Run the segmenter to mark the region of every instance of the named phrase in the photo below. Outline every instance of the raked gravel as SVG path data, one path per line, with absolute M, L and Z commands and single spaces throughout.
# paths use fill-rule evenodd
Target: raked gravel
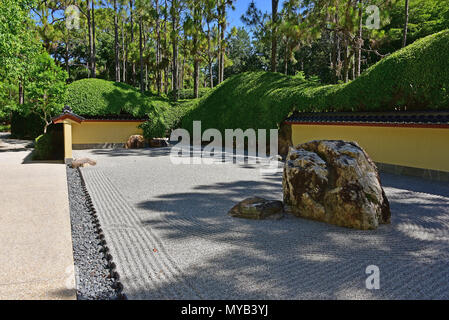
M 114 281 L 109 277 L 110 273 L 103 255 L 100 251 L 101 247 L 98 239 L 98 235 L 94 226 L 93 218 L 86 203 L 86 197 L 81 186 L 81 179 L 78 170 L 67 167 L 67 175 L 69 192 L 70 214 L 71 218 L 72 238 L 73 254 L 75 266 L 75 273 L 77 289 L 77 298 L 80 300 L 106 300 L 117 299 L 117 292 L 112 286 Z
M 274 174 L 260 171 L 258 166 L 234 164 L 216 164 L 175 165 L 171 163 L 167 149 L 145 150 L 105 150 L 75 151 L 75 157 L 88 157 L 97 160 L 97 166 L 81 169 L 100 221 L 128 299 L 449 299 L 449 185 L 407 177 L 384 174 L 381 178 L 392 208 L 392 223 L 370 231 L 352 230 L 289 216 L 278 221 L 253 221 L 228 217 L 227 212 L 236 202 L 250 196 L 259 196 L 271 199 L 282 199 L 282 179 L 280 173 Z M 380 271 L 380 290 L 366 289 L 366 268 L 370 265 L 377 265 Z

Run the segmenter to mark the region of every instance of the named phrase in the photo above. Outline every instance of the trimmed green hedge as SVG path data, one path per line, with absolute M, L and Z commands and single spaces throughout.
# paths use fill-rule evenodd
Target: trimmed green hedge
M 164 137 L 168 134 L 170 130 L 180 126 L 183 117 L 194 105 L 190 102 L 178 102 L 171 105 L 163 104 L 157 105 L 149 115 L 150 120 L 144 123 L 140 126 L 143 130 L 145 138 L 149 139 L 154 138 Z
M 72 83 L 68 86 L 66 102 L 64 103 L 71 107 L 74 113 L 81 115 L 105 115 L 127 113 L 137 116 L 148 116 L 150 120 L 143 124 L 142 127 L 146 138 L 163 137 L 166 135 L 167 131 L 178 124 L 188 108 L 188 105 L 183 103 L 176 103 L 172 104 L 167 97 L 162 97 L 148 93 L 142 94 L 134 88 L 126 84 L 112 82 L 100 79 L 83 79 Z
M 92 116 L 101 115 L 108 115 L 124 113 L 128 113 L 137 116 L 143 116 L 152 111 L 153 108 L 161 104 L 169 104 L 167 99 L 162 98 L 155 96 L 147 97 L 131 86 L 126 84 L 108 81 L 100 79 L 84 79 L 73 82 L 68 86 L 65 103 L 71 107 L 74 113 L 81 115 L 88 115 Z
M 192 89 L 182 89 L 178 91 L 178 98 L 182 100 L 183 99 L 195 99 L 194 94 L 194 90 Z M 199 98 L 203 97 L 205 94 L 214 89 L 208 88 L 199 88 Z M 170 92 L 169 95 L 172 96 L 172 92 Z
M 367 70 L 356 80 L 346 84 L 322 86 L 315 81 L 308 81 L 301 77 L 290 77 L 278 73 L 260 72 L 249 72 L 237 75 L 227 80 L 200 99 L 190 102 L 190 108 L 180 124 L 184 128 L 192 132 L 192 121 L 202 120 L 202 129 L 216 128 L 223 132 L 228 128 L 236 128 L 273 129 L 294 110 L 311 112 L 354 111 L 365 111 L 449 109 L 449 29 L 419 40 L 407 47 L 385 58 Z

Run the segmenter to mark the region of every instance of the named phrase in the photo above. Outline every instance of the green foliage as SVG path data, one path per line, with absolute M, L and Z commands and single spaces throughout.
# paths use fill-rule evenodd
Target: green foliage
M 108 115 L 124 113 L 128 113 L 137 116 L 145 116 L 150 110 L 152 103 L 164 102 L 163 100 L 157 101 L 157 97 L 147 98 L 134 88 L 126 84 L 108 81 L 100 79 L 82 79 L 69 84 L 66 96 L 65 104 L 70 106 L 74 112 L 80 115 L 89 115 L 93 116 L 100 115 Z
M 194 107 L 194 102 L 197 100 L 192 100 L 190 101 L 179 102 L 172 105 L 168 104 L 157 104 L 148 114 L 150 120 L 144 123 L 140 126 L 143 130 L 145 138 L 147 139 L 164 137 L 168 134 L 170 130 L 175 128 L 179 126 L 184 115 Z
M 11 120 L 11 133 L 15 138 L 24 139 L 34 139 L 38 136 L 42 134 L 42 128 L 45 126 L 45 122 L 36 114 L 23 115 L 16 111 L 12 113 Z
M 51 118 L 62 110 L 64 96 L 66 89 L 66 85 L 67 73 L 54 63 L 55 62 L 46 51 L 44 52 L 37 57 L 35 66 L 32 69 L 26 88 L 27 103 L 23 106 L 26 113 L 33 113 L 37 114 L 45 121 L 46 125 L 44 131 L 49 124 L 51 124 Z
M 352 82 L 344 84 L 322 86 L 314 79 L 305 80 L 303 74 L 292 77 L 282 75 L 278 73 L 250 72 L 237 75 L 227 80 L 203 98 L 190 103 L 190 107 L 182 122 L 182 126 L 191 132 L 193 120 L 202 120 L 202 129 L 216 128 L 223 132 L 226 128 L 259 129 L 267 129 L 274 128 L 294 110 L 303 111 L 373 111 L 407 109 L 444 109 L 449 107 L 449 31 L 444 31 L 418 41 L 384 59 L 369 69 L 360 77 Z
M 37 137 L 35 140 L 35 147 L 33 155 L 33 159 L 36 160 L 49 160 L 52 154 L 52 139 L 51 134 L 47 133 Z
M 181 126 L 192 133 L 192 123 L 196 120 L 202 120 L 202 129 L 215 128 L 223 133 L 226 128 L 240 128 L 244 130 L 251 128 L 257 129 L 261 128 L 277 128 L 277 124 L 283 120 L 295 104 L 297 97 L 294 92 L 303 90 L 310 85 L 307 81 L 286 76 L 278 73 L 260 72 L 247 72 L 232 77 L 221 84 L 203 98 L 191 102 L 192 107 L 182 120 Z
M 186 99 L 194 99 L 194 90 L 192 89 L 182 89 L 178 91 L 179 99 L 183 100 Z M 203 96 L 211 90 L 211 88 L 199 88 L 199 98 L 203 97 Z
M 64 143 L 63 128 L 61 124 L 49 127 L 48 132 L 42 135 L 38 136 L 35 140 L 33 156 L 33 160 L 62 160 L 64 156 Z
M 12 127 L 8 124 L 0 124 L 0 132 L 10 132 L 11 128 Z
M 0 81 L 6 78 L 16 78 L 25 74 L 28 66 L 32 65 L 32 58 L 38 52 L 39 44 L 33 31 L 29 29 L 30 20 L 29 17 L 29 10 L 36 1 L 30 0 L 2 0 L 0 3 Z
M 447 0 L 410 0 L 409 5 L 409 20 L 408 27 L 407 44 L 410 44 L 418 39 L 449 28 L 449 5 Z M 391 20 L 383 29 L 386 31 L 385 44 L 386 49 L 391 52 L 401 47 L 402 43 L 404 22 L 404 14 L 405 0 L 399 0 L 395 2 L 390 11 Z
M 449 107 L 449 56 L 449 29 L 419 40 L 407 47 L 398 51 L 382 60 L 367 70 L 356 80 L 346 84 L 319 88 L 313 91 L 306 92 L 304 102 L 300 107 L 301 110 L 340 111 L 369 111 L 391 110 L 444 109 Z
M 108 115 L 126 113 L 141 117 L 148 116 L 149 120 L 141 126 L 143 127 L 145 138 L 164 137 L 167 131 L 179 123 L 180 119 L 185 112 L 187 104 L 171 104 L 168 98 L 150 94 L 148 93 L 142 94 L 131 86 L 121 83 L 112 82 L 99 79 L 84 79 L 71 83 L 68 88 L 65 103 L 71 107 L 74 112 L 80 115 Z

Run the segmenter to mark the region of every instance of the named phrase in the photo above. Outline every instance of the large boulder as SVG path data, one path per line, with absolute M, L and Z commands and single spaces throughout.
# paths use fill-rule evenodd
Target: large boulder
M 296 216 L 321 221 L 340 226 L 361 229 L 376 229 L 378 225 L 390 223 L 390 213 L 389 202 L 381 185 L 377 167 L 367 154 L 357 143 L 331 140 L 319 140 L 302 144 L 290 149 L 285 163 L 283 175 L 283 191 L 285 211 Z
M 145 140 L 143 136 L 141 135 L 131 135 L 125 145 L 125 148 L 128 149 L 135 149 L 144 148 L 145 144 Z
M 283 205 L 282 201 L 268 200 L 258 197 L 252 197 L 244 200 L 235 205 L 228 213 L 230 216 L 234 217 L 259 220 L 266 219 L 273 219 L 277 220 L 283 217 Z

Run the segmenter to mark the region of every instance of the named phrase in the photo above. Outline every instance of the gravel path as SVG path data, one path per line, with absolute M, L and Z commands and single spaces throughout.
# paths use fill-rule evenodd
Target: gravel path
M 69 191 L 69 195 L 71 222 L 73 253 L 75 268 L 77 291 L 77 298 L 80 300 L 94 300 L 99 299 L 103 300 L 118 299 L 117 291 L 113 288 L 114 282 L 110 277 L 110 271 L 107 267 L 107 262 L 102 252 L 99 252 L 102 248 L 94 222 L 94 219 L 87 204 L 86 196 L 82 189 L 81 180 L 78 170 L 67 167 L 67 176 Z
M 76 151 L 75 157 L 87 156 L 98 161 L 97 166 L 82 169 L 83 174 L 124 287 L 124 293 L 131 299 L 449 299 L 449 185 L 419 179 L 385 174 L 381 178 L 392 207 L 392 225 L 383 225 L 376 231 L 351 230 L 288 216 L 280 221 L 252 221 L 230 218 L 226 213 L 236 202 L 253 195 L 274 199 L 282 199 L 281 174 L 262 173 L 254 166 L 233 164 L 193 165 L 174 165 L 170 162 L 167 149 L 148 150 L 106 150 Z M 380 290 L 367 290 L 365 268 L 374 264 L 380 268 Z

